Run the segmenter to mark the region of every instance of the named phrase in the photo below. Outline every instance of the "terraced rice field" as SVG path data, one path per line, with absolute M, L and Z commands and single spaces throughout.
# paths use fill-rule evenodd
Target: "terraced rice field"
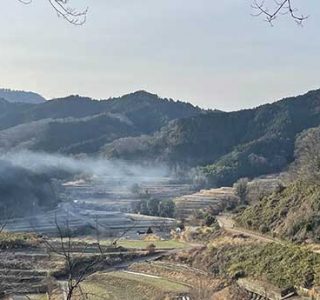
M 5 229 L 11 232 L 35 232 L 43 234 L 57 234 L 56 220 L 62 228 L 67 219 L 70 229 L 81 232 L 87 232 L 98 227 L 100 233 L 104 236 L 116 237 L 126 232 L 127 237 L 136 238 L 137 231 L 145 231 L 150 227 L 161 236 L 168 235 L 171 229 L 175 227 L 176 221 L 171 219 L 130 214 L 131 207 L 134 202 L 139 201 L 138 195 L 131 191 L 128 183 L 119 181 L 109 184 L 97 182 L 86 183 L 82 182 L 71 182 L 65 184 L 65 190 L 62 196 L 66 201 L 62 202 L 57 209 L 41 213 L 37 212 L 32 217 L 17 218 L 8 221 Z M 190 185 L 171 183 L 169 179 L 165 178 L 156 178 L 155 181 L 150 181 L 146 182 L 139 187 L 142 192 L 146 192 L 155 197 L 169 199 L 183 194 L 190 193 Z
M 10 232 L 32 232 L 44 234 L 54 235 L 58 233 L 57 224 L 62 228 L 67 226 L 74 231 L 83 232 L 96 232 L 96 227 L 104 237 L 115 237 L 120 236 L 125 232 L 127 237 L 134 239 L 139 238 L 136 231 L 145 231 L 150 227 L 162 236 L 168 236 L 171 229 L 175 227 L 176 221 L 173 219 L 130 214 L 114 211 L 101 211 L 97 208 L 92 210 L 84 209 L 73 203 L 62 203 L 58 209 L 30 217 L 12 219 L 7 222 L 6 230 Z
M 48 260 L 48 256 L 46 253 L 39 251 L 17 251 L 8 250 L 0 252 L 0 290 L 9 293 L 24 294 L 28 293 L 33 294 L 45 293 L 47 289 L 46 281 L 48 274 L 46 267 Z
M 185 285 L 195 288 L 210 288 L 211 290 L 217 288 L 221 283 L 221 281 L 216 279 L 210 274 L 204 271 L 185 265 L 167 262 L 165 261 L 161 262 L 155 261 L 153 262 L 149 262 L 132 264 L 129 268 L 130 271 L 159 276 L 182 283 Z
M 78 202 L 94 205 L 104 206 L 104 209 L 108 211 L 121 211 L 125 212 L 130 211 L 132 203 L 139 201 L 139 195 L 131 189 L 135 181 L 140 183 L 136 185 L 140 193 L 146 193 L 158 199 L 171 199 L 175 197 L 192 193 L 190 185 L 173 182 L 171 178 L 163 177 L 156 177 L 154 178 L 132 178 L 131 182 L 127 182 L 122 177 L 117 180 L 113 179 L 109 184 L 105 182 L 99 182 L 99 181 L 87 183 L 83 182 L 71 182 L 65 183 L 67 197 Z
M 162 278 L 158 276 L 151 276 L 144 274 L 121 271 L 122 272 L 99 273 L 92 276 L 88 281 L 83 284 L 82 288 L 84 292 L 89 293 L 89 299 L 95 300 L 96 299 L 101 299 L 101 296 L 107 297 L 107 299 L 114 300 L 124 300 L 128 299 L 133 300 L 145 300 L 158 299 L 159 296 L 163 296 L 167 294 L 172 295 L 188 294 L 190 290 L 190 287 L 184 284 L 174 281 Z
M 176 205 L 176 212 L 178 217 L 182 218 L 186 218 L 190 217 L 195 210 L 205 209 L 206 208 L 211 207 L 215 209 L 217 214 L 225 209 L 229 205 L 238 201 L 238 198 L 235 196 L 233 188 L 225 187 L 224 188 L 204 190 L 190 195 L 186 195 L 175 198 L 174 201 Z

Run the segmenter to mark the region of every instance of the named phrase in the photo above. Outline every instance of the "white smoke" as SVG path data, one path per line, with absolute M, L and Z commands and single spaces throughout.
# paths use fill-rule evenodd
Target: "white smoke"
M 20 151 L 18 152 L 11 152 L 0 155 L 0 160 L 7 161 L 14 165 L 31 171 L 38 174 L 49 174 L 55 172 L 64 171 L 76 175 L 83 175 L 101 181 L 117 179 L 135 183 L 152 181 L 169 176 L 169 170 L 164 166 L 155 165 L 153 166 L 144 166 L 129 162 L 117 160 L 109 160 L 101 158 L 83 157 L 78 157 L 78 158 L 56 154 L 52 154 L 27 151 Z

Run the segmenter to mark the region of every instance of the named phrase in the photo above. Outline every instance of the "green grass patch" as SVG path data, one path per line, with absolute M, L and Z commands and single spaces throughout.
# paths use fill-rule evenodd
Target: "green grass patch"
M 118 246 L 123 246 L 121 247 L 127 248 L 146 249 L 147 245 L 153 244 L 159 249 L 181 249 L 187 247 L 188 244 L 180 241 L 175 240 L 155 241 L 134 240 L 121 240 L 117 242 Z M 102 244 L 110 244 L 110 241 L 104 241 L 106 242 L 102 242 Z
M 108 282 L 104 284 L 101 282 L 88 281 L 81 284 L 81 288 L 84 293 L 86 293 L 89 300 L 100 300 L 98 299 L 115 300 L 120 299 L 118 293 L 114 293 L 114 295 L 111 294 L 111 291 L 115 289 L 112 287 L 108 286 Z
M 129 280 L 139 282 L 137 283 L 143 282 L 143 283 L 154 287 L 158 289 L 163 290 L 167 292 L 187 292 L 188 288 L 180 283 L 171 281 L 163 278 L 156 278 L 142 275 L 123 272 L 113 272 L 109 275 L 123 280 Z
M 109 273 L 99 273 L 93 276 L 87 281 L 82 284 L 82 289 L 89 294 L 89 299 L 92 300 L 101 299 L 102 295 L 106 299 L 114 300 L 119 299 L 142 300 L 146 300 L 155 299 L 159 294 L 172 293 L 179 293 L 188 292 L 189 288 L 182 284 L 161 278 L 156 278 L 142 275 L 123 272 L 111 272 Z
M 274 243 L 266 244 L 261 244 L 253 243 L 242 245 L 225 245 L 221 247 L 211 249 L 207 255 L 210 259 L 213 270 L 221 275 L 225 275 L 229 277 L 234 277 L 240 274 L 258 279 L 265 279 L 271 283 L 281 288 L 293 285 L 305 287 L 320 286 L 320 255 L 311 252 L 294 245 L 282 245 Z

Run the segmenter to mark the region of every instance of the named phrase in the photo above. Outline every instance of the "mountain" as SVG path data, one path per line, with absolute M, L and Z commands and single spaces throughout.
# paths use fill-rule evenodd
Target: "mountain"
M 297 134 L 306 129 L 320 125 L 320 90 L 316 90 L 300 96 L 287 98 L 274 103 L 260 106 L 256 108 L 227 113 L 223 112 L 211 112 L 173 121 L 152 135 L 133 138 L 122 138 L 104 146 L 104 155 L 111 158 L 115 157 L 134 160 L 145 159 L 162 161 L 174 166 L 202 166 L 201 170 L 207 177 L 211 185 L 218 186 L 229 185 L 241 177 L 253 177 L 279 171 L 285 168 L 293 159 L 294 142 Z
M 22 91 L 18 91 L 9 89 L 0 89 L 0 98 L 2 98 L 10 102 L 30 103 L 37 104 L 45 102 L 46 100 L 45 98 L 38 94 L 33 92 Z
M 201 109 L 190 104 L 161 98 L 156 95 L 141 91 L 140 91 L 117 98 L 112 98 L 100 101 L 74 95 L 65 98 L 51 100 L 41 104 L 30 104 L 12 103 L 2 100 L 0 104 L 3 108 L 0 113 L 0 150 L 25 149 L 67 153 L 96 153 L 107 144 L 119 138 L 153 133 L 173 120 L 180 118 L 186 118 L 203 113 Z
M 252 177 L 282 171 L 293 160 L 294 142 L 297 134 L 306 129 L 320 125 L 320 90 L 315 90 L 300 96 L 287 98 L 279 101 L 254 108 L 234 112 L 206 111 L 187 103 L 160 98 L 156 95 L 144 91 L 140 91 L 119 97 L 100 101 L 75 95 L 38 104 L 22 103 L 11 103 L 5 100 L 0 100 L 0 150 L 27 149 L 37 151 L 58 152 L 68 154 L 77 154 L 82 153 L 100 155 L 104 157 L 138 161 L 162 162 L 176 169 L 197 167 L 199 172 L 206 177 L 210 186 L 232 185 L 239 177 Z

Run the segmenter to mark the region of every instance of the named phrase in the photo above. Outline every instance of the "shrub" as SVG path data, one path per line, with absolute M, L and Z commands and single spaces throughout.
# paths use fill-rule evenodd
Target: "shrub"
M 242 204 L 247 202 L 248 186 L 248 179 L 246 178 L 240 178 L 234 185 L 235 193 L 239 198 Z
M 261 225 L 259 228 L 259 231 L 264 234 L 268 232 L 269 232 L 269 227 L 265 225 Z
M 209 227 L 213 225 L 216 221 L 216 219 L 213 215 L 209 214 L 206 214 L 205 217 L 205 225 Z
M 147 252 L 150 254 L 154 253 L 156 249 L 156 245 L 152 244 L 149 244 L 146 248 Z

